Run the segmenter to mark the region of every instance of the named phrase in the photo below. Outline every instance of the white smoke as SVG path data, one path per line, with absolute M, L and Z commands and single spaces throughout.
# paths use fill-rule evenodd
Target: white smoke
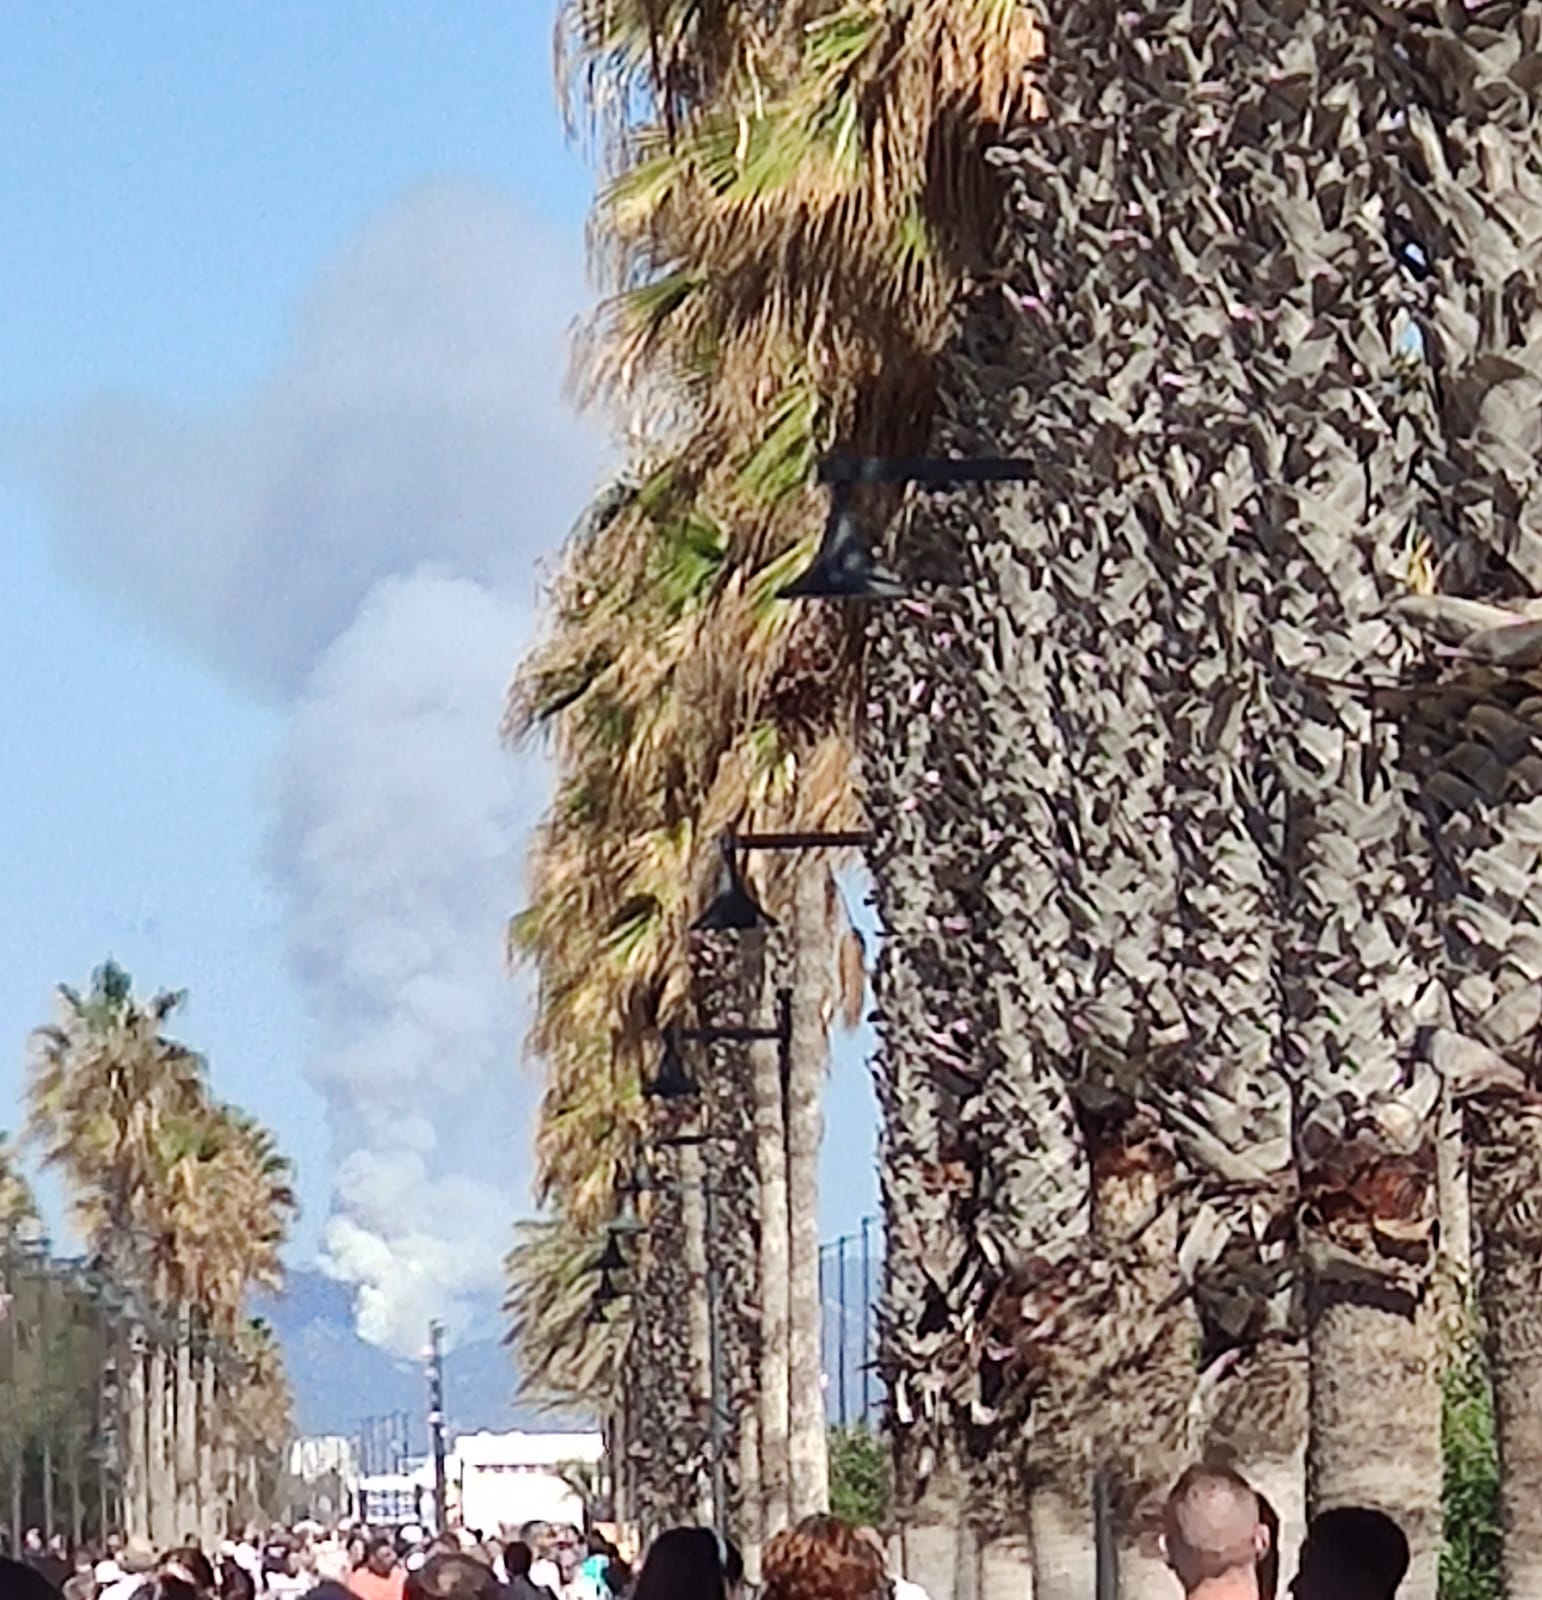
M 559 400 L 565 329 L 583 294 L 577 263 L 497 192 L 442 185 L 409 194 L 341 255 L 303 307 L 284 358 L 253 394 L 221 415 L 178 417 L 143 401 L 100 402 L 78 413 L 55 441 L 46 470 L 58 542 L 85 579 L 131 599 L 231 677 L 291 706 L 292 719 L 273 781 L 269 865 L 286 907 L 292 964 L 324 1044 L 306 1070 L 328 1105 L 335 1165 L 323 1265 L 356 1286 L 360 1333 L 403 1354 L 420 1350 L 430 1316 L 462 1325 L 496 1281 L 510 1217 L 528 1205 L 530 1092 L 516 1065 L 521 1023 L 501 958 L 502 923 L 519 898 L 523 839 L 544 798 L 539 762 L 511 763 L 496 738 L 503 689 L 529 634 L 537 558 L 557 545 L 595 478 L 600 453 Z

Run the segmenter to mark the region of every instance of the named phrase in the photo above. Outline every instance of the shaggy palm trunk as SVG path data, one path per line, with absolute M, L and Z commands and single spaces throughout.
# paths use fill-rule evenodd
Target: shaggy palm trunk
M 1511 675 L 1463 665 L 1419 701 L 1426 722 L 1426 803 L 1439 825 L 1446 982 L 1452 1001 L 1452 1027 L 1436 1034 L 1435 1053 L 1452 1090 L 1467 1096 L 1471 1209 L 1483 1247 L 1476 1282 L 1482 1305 L 1495 1400 L 1505 1592 L 1513 1600 L 1542 1591 L 1542 1422 L 1542 1326 L 1537 1309 L 1542 1291 L 1542 1227 L 1536 1197 L 1542 1190 L 1542 1113 L 1537 1100 L 1537 1028 L 1542 1019 L 1542 717 L 1536 716 L 1536 673 Z M 1446 1148 L 1442 1190 L 1448 1194 L 1467 1177 Z
M 147 1380 L 148 1347 L 143 1330 L 132 1326 L 126 1332 L 120 1357 L 121 1383 L 121 1411 L 119 1423 L 122 1481 L 122 1511 L 126 1533 L 146 1539 L 152 1538 L 150 1446 L 150 1391 Z
M 1117 1312 L 1144 1329 L 1137 1372 L 1163 1425 L 1157 1430 L 1157 1448 L 1120 1450 L 1112 1438 L 1104 1445 L 1103 1466 L 1108 1486 L 1120 1600 L 1164 1600 L 1173 1579 L 1161 1558 L 1158 1543 L 1160 1524 L 1152 1511 L 1185 1454 L 1182 1424 L 1194 1387 L 1197 1328 L 1184 1303 L 1178 1268 L 1177 1208 L 1172 1196 L 1172 1161 L 1149 1136 L 1124 1145 L 1093 1133 L 1093 1229 L 1095 1239 L 1127 1283 Z
M 1534 6 L 1484 6 L 1481 17 L 1453 7 L 1418 7 L 1395 19 L 1395 49 L 1407 76 L 1404 118 L 1398 126 L 1398 200 L 1421 284 L 1412 290 L 1425 358 L 1438 374 L 1442 463 L 1430 476 L 1431 500 L 1462 536 L 1435 573 L 1442 589 L 1462 599 L 1506 603 L 1533 619 L 1542 575 L 1542 314 L 1537 249 L 1542 230 L 1542 113 L 1535 87 L 1539 42 Z M 1485 1314 L 1499 1440 L 1504 1588 L 1510 1600 L 1542 1592 L 1542 1345 L 1535 1308 L 1542 1232 L 1535 1203 L 1542 1160 L 1537 1110 L 1539 992 L 1539 826 L 1542 822 L 1536 651 L 1502 645 L 1487 631 L 1505 619 L 1480 616 L 1442 635 L 1494 669 L 1462 663 L 1453 697 L 1433 696 L 1422 707 L 1435 727 L 1431 790 L 1447 854 L 1447 950 L 1460 1066 L 1482 1092 L 1469 1117 L 1472 1213 L 1482 1250 L 1476 1276 Z
M 1184 481 L 1215 483 L 1215 518 L 1238 553 L 1260 552 L 1273 571 L 1255 625 L 1225 624 L 1238 667 L 1246 652 L 1274 704 L 1263 767 L 1278 767 L 1278 796 L 1244 797 L 1281 885 L 1283 1020 L 1277 1066 L 1292 1086 L 1295 1165 L 1303 1192 L 1312 1374 L 1310 1485 L 1314 1508 L 1352 1499 L 1382 1505 L 1404 1524 L 1416 1551 L 1410 1594 L 1432 1596 L 1439 1523 L 1439 1395 L 1424 1303 L 1431 1253 L 1433 1122 L 1439 1085 L 1420 1055 L 1421 1030 L 1442 1014 L 1433 961 L 1427 851 L 1398 726 L 1373 712 L 1366 682 L 1397 678 L 1409 658 L 1405 641 L 1382 613 L 1410 579 L 1420 542 L 1412 467 L 1429 437 L 1427 397 L 1399 383 L 1393 346 L 1403 290 L 1386 239 L 1371 155 L 1399 108 L 1382 77 L 1375 23 L 1363 10 L 1298 1 L 1273 7 L 1159 5 L 1100 19 L 1109 35 L 1143 42 L 1125 56 L 1136 83 L 1156 74 L 1162 92 L 1139 99 L 1139 144 L 1229 171 L 1196 212 L 1174 214 L 1163 185 L 1132 183 L 1127 240 L 1150 289 L 1111 324 L 1131 330 L 1124 360 L 1092 347 L 1087 356 L 1101 372 L 1117 371 L 1115 421 L 1135 379 L 1144 404 L 1132 432 L 1199 457 L 1165 481 L 1149 466 L 1083 446 L 1091 471 L 1133 481 L 1145 532 L 1166 545 Z M 1171 316 L 1193 342 L 1142 362 L 1137 323 Z M 1188 61 L 1154 61 L 1150 41 L 1180 35 Z M 1122 214 L 1095 178 L 1079 190 L 1110 216 Z M 1114 171 L 1114 138 L 1077 172 Z M 1187 100 L 1171 91 L 1173 71 L 1207 90 Z M 1207 303 L 1191 299 L 1194 281 L 1220 289 Z
M 826 1010 L 831 1000 L 833 963 L 827 895 L 832 889 L 827 862 L 815 854 L 794 871 L 790 930 L 793 940 L 790 1048 L 786 1106 L 789 1273 L 789 1502 L 793 1521 L 829 1509 L 827 1433 L 822 1363 L 823 1310 L 820 1277 L 819 1164 L 823 1130 L 823 1097 L 828 1061 Z
M 651 1198 L 647 1251 L 633 1302 L 638 1321 L 629 1352 L 643 1430 L 636 1444 L 640 1521 L 649 1536 L 693 1517 L 701 1502 L 707 1471 L 703 1417 L 698 1407 L 689 1325 L 690 1277 L 686 1261 L 684 1200 L 678 1160 L 661 1154 L 654 1176 L 659 1186 Z
M 194 1366 L 192 1318 L 185 1312 L 178 1320 L 174 1383 L 174 1440 L 176 1495 L 175 1505 L 176 1539 L 180 1544 L 186 1536 L 197 1536 L 200 1525 L 198 1491 L 198 1422 L 199 1394 Z
M 723 1043 L 701 1053 L 707 1064 L 701 1076 L 705 1125 L 712 1133 L 707 1174 L 714 1190 L 715 1235 L 709 1242 L 719 1269 L 718 1323 L 725 1386 L 724 1451 L 729 1493 L 728 1521 L 742 1549 L 748 1574 L 758 1577 L 763 1518 L 758 1419 L 762 1343 L 759 1310 L 759 1190 L 754 1086 L 769 1060 L 779 1082 L 776 1045 Z M 767 1022 L 774 1016 L 779 1001 L 769 990 L 764 940 L 723 935 L 702 938 L 695 963 L 699 1015 L 707 1026 Z
M 1502 1570 L 1505 1593 L 1512 1600 L 1542 1593 L 1542 1375 L 1542 1139 L 1542 1112 L 1535 1104 L 1488 1103 L 1474 1111 L 1474 1197 L 1483 1237 L 1482 1290 L 1490 1369 L 1494 1388 L 1503 1537 Z

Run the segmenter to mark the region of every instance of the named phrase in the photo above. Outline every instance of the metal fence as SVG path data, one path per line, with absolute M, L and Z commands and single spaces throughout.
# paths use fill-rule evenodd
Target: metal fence
M 820 1280 L 822 1307 L 822 1357 L 827 1417 L 833 1425 L 878 1427 L 883 1404 L 882 1385 L 877 1372 L 877 1310 L 882 1278 L 882 1232 L 877 1218 L 864 1218 L 859 1229 L 821 1247 Z

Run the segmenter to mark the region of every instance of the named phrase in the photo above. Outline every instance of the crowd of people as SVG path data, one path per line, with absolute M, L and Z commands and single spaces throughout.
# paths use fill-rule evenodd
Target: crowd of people
M 735 1545 L 714 1530 L 680 1527 L 657 1536 L 637 1571 L 601 1533 L 533 1523 L 492 1537 L 454 1529 L 432 1537 L 412 1526 L 390 1533 L 352 1527 L 329 1530 L 305 1524 L 260 1535 L 256 1529 L 208 1554 L 192 1539 L 160 1555 L 140 1541 L 112 1539 L 104 1549 L 74 1551 L 30 1533 L 19 1561 L 0 1557 L 0 1600 L 383 1600 L 745 1600 L 745 1565 Z M 1279 1521 L 1269 1504 L 1236 1472 L 1202 1466 L 1187 1471 L 1167 1496 L 1161 1542 L 1178 1600 L 1275 1600 L 1280 1591 Z M 772 1538 L 765 1552 L 757 1600 L 926 1600 L 923 1590 L 891 1575 L 881 1534 L 817 1515 Z M 1311 1523 L 1289 1591 L 1294 1600 L 1395 1600 L 1410 1561 L 1408 1541 L 1391 1517 L 1370 1508 L 1342 1507 L 1323 1513 Z

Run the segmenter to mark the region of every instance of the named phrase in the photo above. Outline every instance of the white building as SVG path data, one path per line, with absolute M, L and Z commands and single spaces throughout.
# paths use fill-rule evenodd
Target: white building
M 291 1445 L 288 1465 L 291 1476 L 309 1485 L 333 1474 L 346 1482 L 352 1482 L 358 1476 L 358 1461 L 356 1441 L 344 1435 L 317 1435 L 295 1439 Z
M 532 1521 L 584 1525 L 584 1496 L 571 1479 L 592 1479 L 603 1457 L 603 1442 L 599 1433 L 480 1433 L 458 1436 L 446 1464 L 450 1495 L 462 1526 L 486 1533 Z

